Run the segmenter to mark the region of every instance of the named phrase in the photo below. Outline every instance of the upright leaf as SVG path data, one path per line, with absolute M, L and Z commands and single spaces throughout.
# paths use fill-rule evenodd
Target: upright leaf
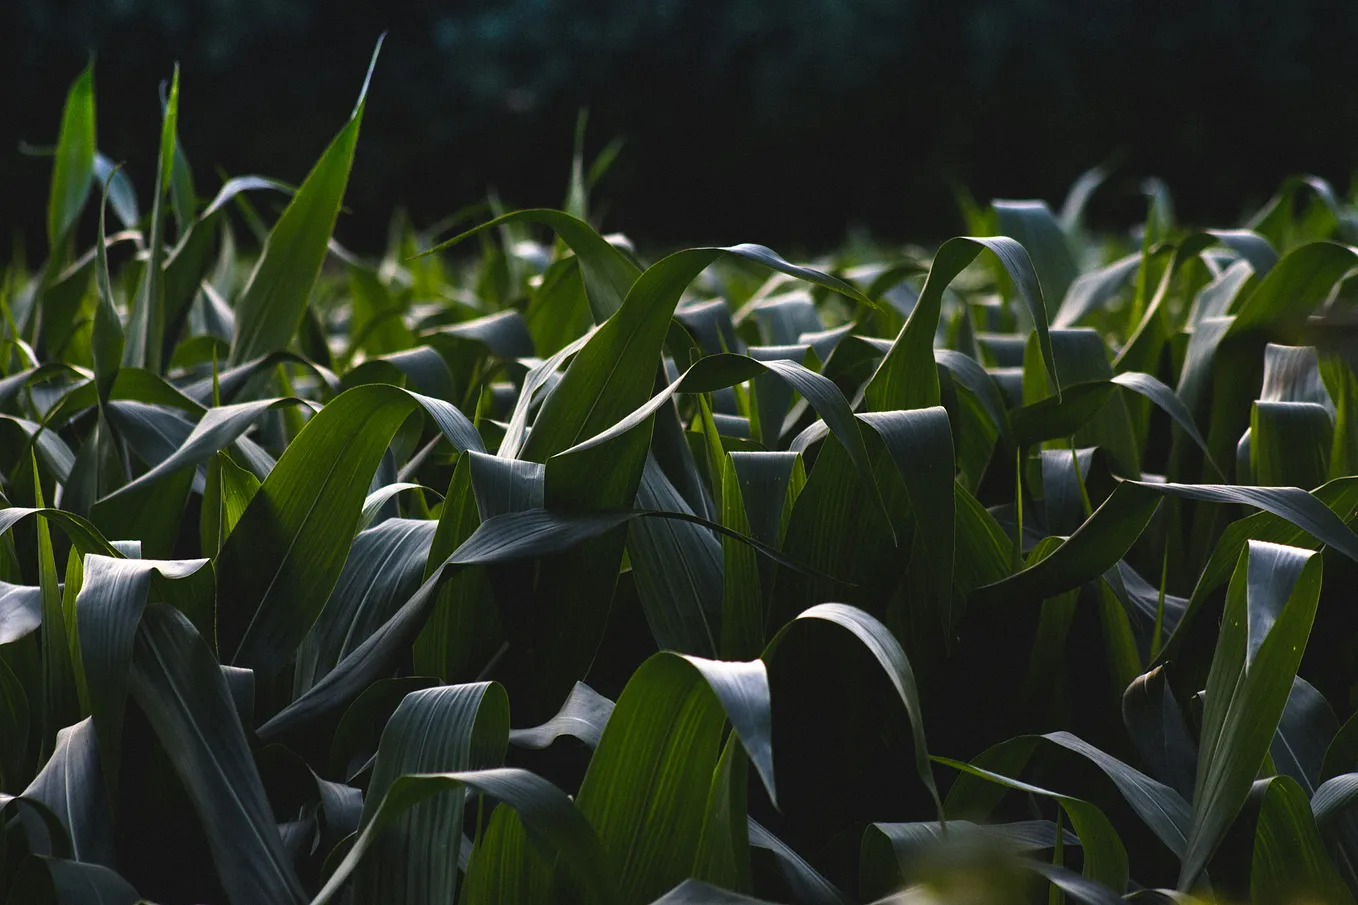
M 236 328 L 228 364 L 236 366 L 263 355 L 288 348 L 301 322 L 312 290 L 323 263 L 347 185 L 365 105 L 367 85 L 381 45 L 379 41 L 352 116 L 323 153 L 270 232 L 263 251 L 236 305 Z
M 170 183 L 175 153 L 178 115 L 179 73 L 176 67 L 163 117 L 149 237 L 149 255 L 145 270 L 130 311 L 123 357 L 123 366 L 144 368 L 158 375 L 162 371 L 161 362 L 166 322 L 164 307 L 164 271 L 165 248 L 163 199 Z
M 92 178 L 96 151 L 96 125 L 93 62 L 91 61 L 72 85 L 67 94 L 58 140 L 47 211 L 47 235 L 50 252 L 55 257 L 59 256 L 58 250 L 78 218 L 87 198 Z
M 1247 552 L 1242 555 L 1227 593 L 1226 609 L 1207 684 L 1191 829 L 1178 883 L 1180 889 L 1188 890 L 1197 880 L 1245 800 L 1274 735 L 1311 630 L 1320 591 L 1321 561 L 1312 551 L 1251 540 Z

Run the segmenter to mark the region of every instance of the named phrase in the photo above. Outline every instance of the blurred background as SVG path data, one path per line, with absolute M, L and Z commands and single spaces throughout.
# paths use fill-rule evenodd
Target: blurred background
M 791 253 L 822 250 L 859 231 L 884 239 L 937 240 L 963 231 L 952 186 L 964 185 L 978 197 L 1041 197 L 1057 205 L 1080 170 L 1111 161 L 1115 175 L 1090 208 L 1094 219 L 1125 225 L 1145 209 L 1137 187 L 1147 174 L 1167 180 L 1181 219 L 1227 224 L 1266 199 L 1284 175 L 1304 170 L 1348 187 L 1358 133 L 1358 2 L 1313 0 L 743 0 L 704 2 L 616 0 L 198 0 L 0 0 L 0 229 L 41 259 L 49 161 L 21 149 L 55 142 L 65 90 L 94 52 L 100 150 L 127 165 L 143 197 L 148 194 L 159 127 L 158 85 L 181 63 L 180 137 L 203 195 L 215 192 L 221 174 L 259 173 L 298 183 L 349 113 L 378 33 L 390 33 L 375 75 L 339 238 L 358 249 L 380 248 L 391 211 L 403 204 L 422 226 L 496 191 L 507 207 L 562 205 L 578 109 L 588 107 L 587 157 L 620 138 L 622 151 L 595 196 L 605 229 L 625 231 L 646 246 L 757 240 Z

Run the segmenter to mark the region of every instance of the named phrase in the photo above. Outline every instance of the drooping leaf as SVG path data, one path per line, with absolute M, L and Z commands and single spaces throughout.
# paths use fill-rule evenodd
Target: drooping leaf
M 944 243 L 937 252 L 919 299 L 908 320 L 873 376 L 866 392 L 870 410 L 884 411 L 925 407 L 939 404 L 937 375 L 933 362 L 933 339 L 937 328 L 943 293 L 949 284 L 985 249 L 995 254 L 1014 282 L 1033 317 L 1047 373 L 1057 399 L 1062 394 L 1049 335 L 1047 307 L 1037 274 L 1027 253 L 1019 243 L 1006 237 L 989 238 L 956 238 Z
M 900 644 L 887 627 L 867 613 L 854 607 L 836 603 L 824 603 L 804 611 L 775 635 L 764 652 L 764 659 L 776 657 L 779 644 L 785 634 L 795 626 L 800 629 L 823 622 L 830 623 L 850 632 L 863 646 L 885 673 L 905 708 L 910 719 L 916 772 L 935 802 L 940 821 L 945 820 L 930 762 L 919 695 L 912 667 Z

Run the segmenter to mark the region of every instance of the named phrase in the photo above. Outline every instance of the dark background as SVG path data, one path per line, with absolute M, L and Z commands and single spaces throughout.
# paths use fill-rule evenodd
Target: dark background
M 1297 0 L 1008 0 L 727 0 L 482 0 L 478 2 L 267 0 L 108 0 L 82 3 L 0 0 L 0 231 L 27 239 L 30 262 L 41 256 L 49 161 L 20 154 L 20 142 L 53 143 L 65 90 L 94 51 L 101 151 L 127 163 L 146 205 L 159 120 L 158 85 L 181 63 L 180 136 L 204 196 L 220 185 L 215 169 L 299 181 L 350 111 L 377 34 L 391 31 L 376 72 L 339 236 L 359 249 L 380 247 L 393 206 L 408 205 L 417 223 L 429 223 L 497 189 L 509 207 L 562 204 L 576 110 L 590 107 L 589 154 L 621 135 L 627 145 L 597 196 L 607 207 L 604 224 L 652 245 L 755 240 L 793 251 L 827 248 L 861 227 L 882 238 L 939 239 L 963 230 L 948 179 L 964 182 L 978 197 L 1044 197 L 1056 205 L 1077 173 L 1098 162 L 1117 160 L 1115 179 L 1098 197 L 1093 216 L 1124 226 L 1142 210 L 1135 186 L 1149 173 L 1168 181 L 1183 219 L 1224 225 L 1267 198 L 1284 174 L 1306 170 L 1347 188 L 1358 129 L 1358 3 Z

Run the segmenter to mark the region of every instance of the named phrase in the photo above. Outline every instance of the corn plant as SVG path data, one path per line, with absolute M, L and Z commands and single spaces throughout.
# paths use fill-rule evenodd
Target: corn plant
M 612 153 L 591 164 L 578 137 L 563 210 L 472 211 L 425 230 L 397 216 L 381 258 L 356 254 L 333 240 L 359 139 L 365 93 L 300 186 L 252 175 L 228 177 L 209 199 L 177 138 L 181 84 L 169 81 L 150 200 L 98 146 L 92 68 L 70 88 L 53 157 L 46 261 L 32 273 L 16 258 L 0 283 L 0 889 L 11 903 L 681 903 L 1354 901 L 1358 888 L 1358 624 L 1349 590 L 1358 578 L 1358 399 L 1351 309 L 1358 211 L 1323 180 L 1294 177 L 1244 226 L 1203 231 L 1176 223 L 1166 186 L 1148 183 L 1146 221 L 1121 235 L 1091 231 L 1083 209 L 1107 174 L 1083 175 L 1058 213 L 1038 201 L 963 202 L 970 233 L 928 250 L 856 245 L 803 267 L 757 244 L 686 249 L 652 259 L 592 224 L 589 198 Z

